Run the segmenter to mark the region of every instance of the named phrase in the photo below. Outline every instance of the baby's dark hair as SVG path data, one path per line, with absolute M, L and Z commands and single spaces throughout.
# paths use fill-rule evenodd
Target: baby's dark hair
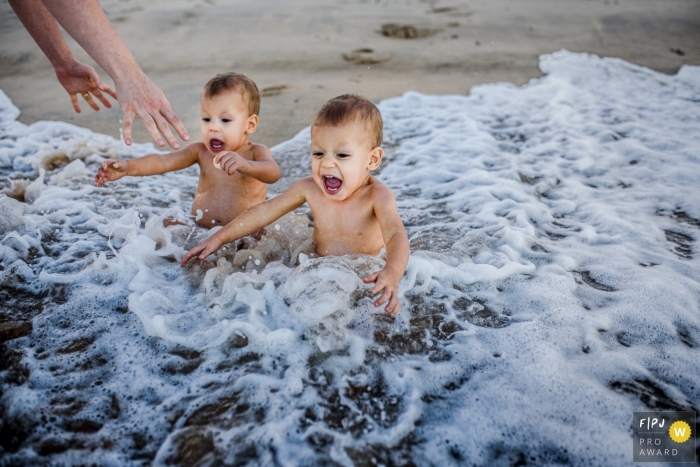
M 238 90 L 241 94 L 245 103 L 248 107 L 249 115 L 258 115 L 260 110 L 260 96 L 259 91 L 255 83 L 249 78 L 241 74 L 231 72 L 227 73 L 218 74 L 207 83 L 204 88 L 204 96 L 209 98 L 226 93 L 226 92 Z
M 373 147 L 381 146 L 383 138 L 383 121 L 380 113 L 377 107 L 369 100 L 361 96 L 354 94 L 346 94 L 331 99 L 325 103 L 315 116 L 312 126 L 340 126 L 352 121 L 356 121 L 364 123 L 367 131 L 369 132 Z

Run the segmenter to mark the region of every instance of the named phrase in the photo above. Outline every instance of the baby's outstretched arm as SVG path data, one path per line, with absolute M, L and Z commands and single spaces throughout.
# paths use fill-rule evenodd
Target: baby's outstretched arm
M 221 246 L 258 230 L 300 206 L 306 201 L 305 189 L 304 184 L 309 182 L 303 179 L 296 182 L 282 194 L 277 197 L 252 207 L 245 211 L 205 241 L 188 251 L 181 263 L 180 267 L 185 267 L 194 256 L 203 261 L 208 256 L 218 250 Z
M 374 209 L 380 225 L 386 246 L 386 258 L 385 268 L 362 279 L 366 283 L 376 283 L 371 291 L 372 295 L 380 294 L 379 298 L 374 302 L 375 307 L 387 303 L 384 309 L 391 317 L 399 311 L 398 285 L 405 271 L 409 254 L 409 244 L 406 232 L 397 210 L 395 198 L 388 188 L 383 187 L 374 201 Z
M 270 184 L 278 181 L 280 177 L 280 170 L 278 165 L 272 157 L 271 151 L 265 146 L 256 144 L 254 150 L 254 160 L 250 160 L 246 159 L 236 152 L 230 151 L 223 151 L 215 156 L 214 163 L 231 176 L 236 172 L 253 177 L 262 182 Z
M 117 180 L 127 175 L 132 176 L 146 176 L 166 173 L 172 171 L 183 169 L 192 165 L 198 161 L 199 150 L 198 146 L 202 143 L 193 143 L 179 150 L 166 154 L 152 154 L 131 160 L 104 161 L 95 178 L 95 183 L 100 188 L 105 182 Z

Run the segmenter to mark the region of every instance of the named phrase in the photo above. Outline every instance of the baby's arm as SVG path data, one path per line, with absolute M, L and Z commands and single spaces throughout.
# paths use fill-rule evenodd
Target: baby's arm
M 270 149 L 263 145 L 255 144 L 253 150 L 253 160 L 246 159 L 235 152 L 229 151 L 223 151 L 215 156 L 214 163 L 220 165 L 221 169 L 231 175 L 237 171 L 242 174 L 250 176 L 264 183 L 272 184 L 278 181 L 280 177 L 280 170 L 278 165 L 272 157 Z
M 202 260 L 217 251 L 221 246 L 258 230 L 300 206 L 306 201 L 306 191 L 307 179 L 303 179 L 296 182 L 288 189 L 277 197 L 252 207 L 245 211 L 205 241 L 188 251 L 181 263 L 181 267 L 185 267 L 189 260 L 196 256 Z
M 409 244 L 406 232 L 397 210 L 395 198 L 387 187 L 379 187 L 378 194 L 374 200 L 374 211 L 378 219 L 386 247 L 386 259 L 385 268 L 362 279 L 366 283 L 374 282 L 375 284 L 371 291 L 372 295 L 380 294 L 380 297 L 373 304 L 377 306 L 387 303 L 385 310 L 390 316 L 394 316 L 399 310 L 398 285 L 405 271 L 409 254 Z
M 137 159 L 130 160 L 104 161 L 95 178 L 95 182 L 98 187 L 102 186 L 105 182 L 117 180 L 126 175 L 133 176 L 145 176 L 165 173 L 186 168 L 197 162 L 201 143 L 193 143 L 179 150 L 164 154 L 150 154 Z

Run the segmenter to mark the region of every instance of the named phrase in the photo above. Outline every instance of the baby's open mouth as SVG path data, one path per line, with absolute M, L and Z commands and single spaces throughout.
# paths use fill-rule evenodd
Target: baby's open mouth
M 222 141 L 217 139 L 213 139 L 209 142 L 210 146 L 210 150 L 215 153 L 221 152 L 224 148 L 226 144 Z
M 323 176 L 323 182 L 326 192 L 330 194 L 334 194 L 338 193 L 342 185 L 342 180 L 332 176 Z

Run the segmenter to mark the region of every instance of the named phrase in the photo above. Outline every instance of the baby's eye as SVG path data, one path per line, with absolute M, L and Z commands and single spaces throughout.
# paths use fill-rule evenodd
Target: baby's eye
M 207 117 L 203 117 L 202 120 L 202 121 L 206 122 L 210 122 L 211 119 Z
M 227 123 L 231 121 L 231 119 L 225 118 L 224 119 L 223 117 L 222 122 Z
M 314 152 L 311 154 L 315 157 L 323 157 L 323 152 Z
M 349 157 L 350 157 L 350 155 L 345 153 L 340 153 L 336 156 L 342 159 Z

